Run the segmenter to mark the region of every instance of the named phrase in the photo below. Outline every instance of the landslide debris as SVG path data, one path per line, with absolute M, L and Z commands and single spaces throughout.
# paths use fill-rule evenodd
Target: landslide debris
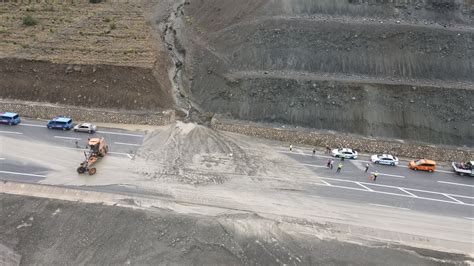
M 184 123 L 179 121 L 162 130 L 158 130 L 147 136 L 142 146 L 136 155 L 137 172 L 149 178 L 156 179 L 167 179 L 180 182 L 193 184 L 222 183 L 234 176 L 242 175 L 247 176 L 255 175 L 260 167 L 257 159 L 248 157 L 247 153 L 241 148 L 231 139 L 222 133 L 216 131 L 204 126 L 198 125 L 194 123 Z

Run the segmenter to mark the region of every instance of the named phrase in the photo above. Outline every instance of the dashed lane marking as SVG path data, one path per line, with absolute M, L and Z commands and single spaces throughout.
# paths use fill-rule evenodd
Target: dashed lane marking
M 355 182 L 356 184 L 364 188 L 369 191 L 374 191 L 368 187 L 364 185 L 359 182 Z
M 471 185 L 459 183 L 448 182 L 442 181 L 436 181 L 439 183 L 453 185 L 461 186 L 474 187 L 474 185 Z
M 69 137 L 58 136 L 54 136 L 54 138 L 62 139 L 73 140 L 81 140 L 81 138 Z
M 302 163 L 302 165 L 314 167 L 319 168 L 329 168 L 326 166 L 318 165 L 308 164 Z
M 21 135 L 24 133 L 20 132 L 8 131 L 0 131 L 0 133 L 11 134 Z
M 135 134 L 125 133 L 118 132 L 102 131 L 96 131 L 96 133 L 109 134 L 115 135 L 119 135 L 135 137 L 144 137 L 144 135 Z M 22 126 L 37 127 L 41 127 L 45 128 L 46 127 L 45 125 L 29 124 L 21 123 L 18 125 Z
M 131 146 L 135 146 L 139 147 L 142 145 L 138 144 L 126 143 L 118 142 L 114 142 L 114 144 L 121 145 Z
M 445 194 L 443 194 L 444 196 L 448 198 L 461 204 L 463 204 L 465 203 L 455 198 L 450 196 L 451 195 Z
M 96 131 L 96 133 L 109 134 L 116 135 L 129 136 L 134 137 L 138 137 L 142 138 L 145 136 L 143 135 L 134 134 L 126 133 L 115 132 L 105 131 Z
M 409 195 L 413 196 L 415 198 L 419 197 L 418 196 L 402 188 L 397 188 L 400 190 Z
M 379 171 L 379 175 L 384 176 L 394 177 L 401 178 L 405 178 L 405 176 L 391 174 L 381 173 Z M 374 172 L 370 173 L 373 174 L 374 174 Z
M 474 217 L 464 217 L 465 219 L 474 220 Z
M 376 204 L 369 203 L 369 205 L 380 207 L 383 207 L 397 209 L 405 210 L 409 210 L 411 209 L 401 207 L 397 207 L 388 205 Z
M 25 173 L 14 172 L 6 171 L 0 171 L 0 173 L 6 174 L 19 175 L 27 176 L 38 177 L 46 178 L 46 176 L 44 175 L 31 174 Z
M 45 128 L 46 127 L 45 125 L 31 124 L 20 123 L 19 126 L 23 126 L 36 127 L 41 127 Z

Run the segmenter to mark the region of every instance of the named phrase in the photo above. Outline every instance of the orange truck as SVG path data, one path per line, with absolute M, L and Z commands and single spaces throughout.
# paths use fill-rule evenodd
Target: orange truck
M 96 168 L 91 166 L 93 165 L 101 158 L 105 156 L 108 152 L 108 146 L 104 138 L 91 138 L 88 142 L 88 146 L 90 149 L 88 153 L 84 152 L 86 158 L 80 165 L 77 169 L 78 174 L 84 174 L 82 173 L 88 172 L 89 175 L 94 175 L 96 172 Z

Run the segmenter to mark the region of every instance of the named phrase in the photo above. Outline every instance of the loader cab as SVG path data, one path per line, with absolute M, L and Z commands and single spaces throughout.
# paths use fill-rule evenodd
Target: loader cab
M 71 118 L 60 116 L 54 118 L 53 119 L 48 121 L 47 126 L 48 129 L 56 129 L 69 130 L 73 128 L 73 123 Z

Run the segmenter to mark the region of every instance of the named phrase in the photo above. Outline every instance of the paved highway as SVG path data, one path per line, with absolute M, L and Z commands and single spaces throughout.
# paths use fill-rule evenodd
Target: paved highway
M 331 198 L 384 208 L 392 208 L 405 211 L 419 211 L 474 220 L 474 178 L 457 176 L 448 168 L 440 167 L 436 173 L 417 172 L 407 169 L 407 161 L 401 161 L 398 167 L 375 165 L 371 166 L 370 171 L 377 170 L 380 174 L 376 182 L 368 181 L 368 174 L 363 171 L 369 157 L 362 154 L 358 160 L 345 160 L 342 172 L 338 174 L 325 166 L 329 156 L 321 153 L 312 156 L 311 150 L 297 147 L 291 153 L 286 147 L 273 146 L 275 150 L 303 167 L 310 169 L 314 174 L 314 178 L 306 179 L 299 189 L 303 195 Z M 111 128 L 100 128 L 97 133 L 90 135 L 86 133 L 76 133 L 72 131 L 48 130 L 45 126 L 45 122 L 33 120 L 24 120 L 22 124 L 15 126 L 0 126 L 0 179 L 24 182 L 38 182 L 58 171 L 63 170 L 53 182 L 64 185 L 73 184 L 78 178 L 75 174 L 75 168 L 83 158 L 81 154 L 88 137 L 101 136 L 106 137 L 110 150 L 110 160 L 98 166 L 98 175 L 102 173 L 107 177 L 113 173 L 114 178 L 105 185 L 127 183 L 133 171 L 124 167 L 131 167 L 134 155 L 143 142 L 145 133 Z M 50 164 L 44 163 L 53 160 L 60 160 L 64 153 L 64 159 L 60 164 L 64 167 L 57 169 Z M 63 149 L 55 157 L 42 160 L 41 155 Z M 14 140 L 19 140 L 23 149 L 17 149 L 6 142 Z M 87 176 L 83 176 L 81 181 L 87 183 Z M 79 141 L 80 149 L 75 146 L 75 140 Z M 124 178 L 117 177 L 119 170 Z M 66 154 L 67 149 L 75 153 Z
M 342 199 L 360 203 L 389 208 L 394 208 L 408 211 L 412 210 L 461 217 L 467 219 L 474 220 L 474 178 L 459 176 L 453 173 L 449 167 L 439 167 L 437 171 L 433 173 L 414 171 L 407 168 L 408 161 L 400 161 L 399 166 L 387 166 L 374 164 L 370 166 L 369 172 L 379 171 L 379 176 L 376 182 L 368 180 L 369 173 L 365 173 L 365 166 L 369 161 L 369 156 L 360 155 L 358 160 L 344 160 L 341 173 L 336 173 L 336 167 L 332 171 L 325 166 L 331 156 L 319 153 L 313 156 L 311 150 L 302 148 L 294 148 L 291 152 L 286 148 L 277 146 L 277 151 L 288 156 L 293 159 L 303 167 L 307 167 L 315 173 L 314 182 L 307 182 L 304 192 L 324 197 Z M 337 164 L 340 160 L 333 158 Z

